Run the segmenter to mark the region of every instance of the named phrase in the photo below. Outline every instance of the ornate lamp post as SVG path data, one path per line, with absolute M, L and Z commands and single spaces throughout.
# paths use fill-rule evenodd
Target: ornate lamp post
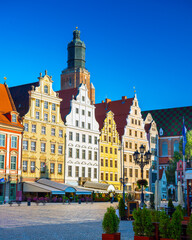
M 151 159 L 151 155 L 150 151 L 148 151 L 144 153 L 145 149 L 145 148 L 142 144 L 140 147 L 140 152 L 139 154 L 138 149 L 133 155 L 133 157 L 136 165 L 139 165 L 141 169 L 141 173 L 142 183 L 143 181 L 143 169 L 145 165 L 148 165 Z M 143 187 L 144 184 L 140 184 L 142 185 L 141 202 L 140 207 L 143 208 L 145 204 L 144 202 L 144 198 Z

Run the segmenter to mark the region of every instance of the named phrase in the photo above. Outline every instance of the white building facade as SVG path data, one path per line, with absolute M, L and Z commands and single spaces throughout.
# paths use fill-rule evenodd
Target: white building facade
M 76 96 L 72 96 L 72 99 L 70 103 L 70 110 L 69 114 L 65 117 L 66 131 L 66 140 L 65 173 L 65 183 L 74 185 L 78 185 L 80 179 L 84 178 L 84 179 L 89 181 L 98 182 L 99 174 L 99 147 L 98 143 L 99 137 L 99 125 L 95 118 L 95 106 L 91 104 L 90 100 L 88 96 L 88 90 L 85 84 L 81 84 L 78 89 L 78 92 Z

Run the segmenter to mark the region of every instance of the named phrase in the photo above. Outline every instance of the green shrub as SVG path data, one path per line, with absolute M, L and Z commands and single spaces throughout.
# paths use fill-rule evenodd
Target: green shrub
M 160 220 L 160 212 L 156 210 L 153 209 L 151 210 L 152 222 L 159 222 Z
M 163 212 L 160 212 L 160 217 L 159 228 L 160 236 L 163 238 L 171 238 L 171 224 L 169 215 L 167 215 L 165 211 L 161 211 Z
M 174 239 L 179 240 L 181 235 L 182 230 L 182 226 L 181 223 L 183 219 L 183 214 L 180 208 L 181 207 L 177 207 L 175 212 L 174 212 L 172 216 L 171 227 L 172 235 L 171 233 L 171 238 Z
M 119 202 L 119 214 L 121 218 L 124 218 L 125 216 L 125 205 L 122 197 Z
M 172 199 L 169 199 L 168 204 L 169 209 L 170 208 L 174 208 L 174 206 L 172 202 Z
M 150 197 L 150 207 L 151 209 L 155 209 L 154 196 L 154 195 L 153 193 Z
M 189 236 L 191 240 L 192 238 L 192 216 L 191 214 L 190 218 L 187 228 L 187 233 Z
M 135 233 L 135 236 L 145 236 L 149 237 L 153 236 L 154 227 L 152 223 L 152 218 L 151 211 L 144 207 L 141 211 L 141 209 L 134 209 L 133 213 L 133 217 L 135 221 L 133 223 L 133 229 Z
M 108 209 L 107 207 L 107 211 L 104 216 L 102 224 L 103 229 L 105 233 L 112 234 L 117 232 L 119 228 L 119 225 L 120 221 L 117 215 L 116 214 L 115 209 L 113 207 L 109 207 Z

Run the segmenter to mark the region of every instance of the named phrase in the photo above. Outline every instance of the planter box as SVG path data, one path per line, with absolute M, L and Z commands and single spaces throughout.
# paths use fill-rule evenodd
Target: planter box
M 134 240 L 154 240 L 156 238 L 152 237 L 140 236 L 134 236 Z
M 102 234 L 102 240 L 119 240 L 122 238 L 120 236 L 122 235 L 119 233 L 115 233 L 113 234 Z

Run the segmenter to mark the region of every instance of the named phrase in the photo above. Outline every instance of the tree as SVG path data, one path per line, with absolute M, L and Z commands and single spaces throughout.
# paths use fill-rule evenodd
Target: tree
M 187 142 L 185 148 L 185 158 L 188 160 L 192 159 L 192 130 L 188 131 L 187 130 L 186 139 L 187 137 Z M 183 137 L 180 141 L 179 146 L 179 148 L 182 154 L 183 151 Z

